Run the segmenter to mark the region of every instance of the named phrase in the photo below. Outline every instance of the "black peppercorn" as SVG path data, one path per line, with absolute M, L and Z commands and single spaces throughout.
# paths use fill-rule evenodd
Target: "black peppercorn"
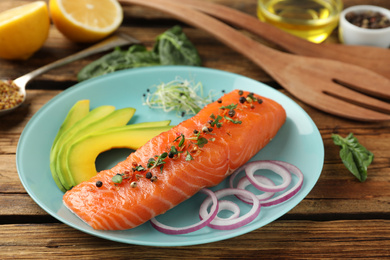
M 233 110 L 229 110 L 228 115 L 231 117 L 233 117 L 235 114 L 236 113 L 235 110 L 231 109 Z
M 96 183 L 96 187 L 100 188 L 101 186 L 102 188 L 103 184 L 101 181 L 97 181 Z
M 240 103 L 245 103 L 246 102 L 246 98 L 244 97 L 240 97 L 239 100 Z
M 152 177 L 152 173 L 151 172 L 147 172 L 145 177 L 148 179 L 150 179 Z

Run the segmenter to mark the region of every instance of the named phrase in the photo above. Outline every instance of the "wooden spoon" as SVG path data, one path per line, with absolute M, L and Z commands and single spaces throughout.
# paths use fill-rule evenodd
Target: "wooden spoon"
M 168 0 L 173 2 L 185 5 L 211 15 L 228 23 L 244 29 L 269 41 L 290 52 L 306 56 L 325 58 L 344 62 L 367 68 L 384 76 L 390 78 L 390 50 L 384 48 L 364 46 L 357 46 L 337 44 L 316 44 L 292 35 L 281 30 L 269 24 L 259 21 L 257 18 L 228 7 L 210 2 L 206 1 L 192 0 Z
M 390 113 L 390 104 L 363 94 L 361 92 L 380 97 L 390 99 L 390 80 L 378 74 L 364 68 L 336 61 L 294 55 L 278 51 L 260 44 L 223 23 L 207 15 L 184 6 L 164 0 L 119 0 L 123 4 L 135 4 L 152 8 L 168 13 L 182 21 L 206 31 L 230 47 L 248 58 L 261 67 L 293 95 L 304 102 L 325 112 L 351 119 L 365 121 L 383 121 L 390 120 L 390 115 L 384 113 Z M 353 90 L 351 88 L 359 90 L 359 92 Z

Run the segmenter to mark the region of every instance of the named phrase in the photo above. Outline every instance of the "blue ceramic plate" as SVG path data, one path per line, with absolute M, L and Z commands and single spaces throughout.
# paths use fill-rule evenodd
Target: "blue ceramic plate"
M 322 170 L 324 157 L 324 149 L 322 139 L 316 126 L 303 109 L 288 97 L 268 86 L 248 78 L 239 75 L 207 68 L 179 66 L 168 66 L 133 69 L 117 72 L 80 83 L 68 89 L 51 100 L 38 111 L 29 122 L 22 133 L 18 146 L 16 159 L 19 176 L 26 190 L 38 205 L 58 220 L 74 228 L 92 235 L 106 239 L 124 243 L 152 246 L 177 246 L 194 245 L 227 239 L 241 235 L 262 227 L 282 216 L 303 200 L 316 183 Z M 173 124 L 177 124 L 184 119 L 177 116 L 174 112 L 168 113 L 158 110 L 151 109 L 143 105 L 143 95 L 147 89 L 162 82 L 168 82 L 177 77 L 201 81 L 207 94 L 211 89 L 215 95 L 215 100 L 224 93 L 236 89 L 248 90 L 273 99 L 281 104 L 287 112 L 287 121 L 270 144 L 256 155 L 252 160 L 266 159 L 281 160 L 294 164 L 301 169 L 305 177 L 303 187 L 296 196 L 282 204 L 262 209 L 257 219 L 243 227 L 228 231 L 215 230 L 208 227 L 186 235 L 166 235 L 155 230 L 148 222 L 134 229 L 122 231 L 99 231 L 93 229 L 65 208 L 62 203 L 63 194 L 57 187 L 52 178 L 49 167 L 49 156 L 52 143 L 58 130 L 68 111 L 77 100 L 84 99 L 90 99 L 91 109 L 101 105 L 113 105 L 117 108 L 132 107 L 137 109 L 136 113 L 130 122 L 156 121 L 160 120 L 171 119 Z M 198 209 L 204 197 L 200 194 L 195 196 L 159 217 L 164 223 L 179 226 L 194 224 L 198 218 Z M 110 168 L 120 161 L 125 159 L 129 152 L 128 150 L 115 150 L 98 157 L 98 169 Z M 250 205 L 240 205 L 243 214 L 249 210 Z M 220 189 L 228 186 L 226 181 L 212 189 Z M 271 176 L 277 181 L 277 176 Z

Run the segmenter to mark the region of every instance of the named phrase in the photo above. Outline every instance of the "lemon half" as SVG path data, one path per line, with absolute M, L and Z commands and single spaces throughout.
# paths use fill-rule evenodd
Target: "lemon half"
M 48 36 L 50 27 L 50 20 L 47 6 L 44 1 L 37 1 L 32 3 L 13 8 L 0 13 L 0 58 L 18 60 L 28 59 L 35 51 L 41 48 Z
M 50 12 L 53 22 L 58 30 L 66 37 L 71 40 L 77 42 L 95 42 L 107 36 L 116 30 L 122 22 L 123 18 L 123 10 L 119 3 L 115 0 L 50 0 L 49 5 Z

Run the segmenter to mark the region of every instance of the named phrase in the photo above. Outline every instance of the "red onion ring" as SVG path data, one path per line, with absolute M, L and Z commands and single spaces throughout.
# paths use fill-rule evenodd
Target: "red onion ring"
M 219 207 L 218 212 L 214 219 L 220 219 L 218 220 L 224 219 L 226 219 L 225 220 L 238 218 L 240 214 L 240 210 L 239 206 L 235 203 L 231 201 L 227 200 L 222 200 L 218 201 L 218 203 Z M 232 212 L 233 214 L 230 216 L 226 218 L 220 218 L 217 214 L 223 210 L 227 210 Z
M 218 199 L 230 195 L 241 195 L 252 199 L 252 207 L 250 211 L 244 215 L 234 219 L 215 219 L 210 222 L 208 226 L 215 229 L 224 230 L 230 230 L 238 228 L 247 224 L 254 220 L 258 216 L 260 212 L 261 207 L 259 201 L 253 193 L 246 190 L 238 189 L 227 188 L 214 192 Z M 207 209 L 212 201 L 208 197 L 202 204 L 199 212 L 201 219 L 205 219 L 210 214 L 206 215 L 207 213 Z
M 210 223 L 216 216 L 218 212 L 219 207 L 218 204 L 218 200 L 215 194 L 215 193 L 208 189 L 203 189 L 199 191 L 201 192 L 208 195 L 210 200 L 214 204 L 211 208 L 210 213 L 206 214 L 203 219 L 199 222 L 195 224 L 189 226 L 183 227 L 173 227 L 163 224 L 156 220 L 156 218 L 152 218 L 150 221 L 153 227 L 157 230 L 166 234 L 178 235 L 179 234 L 186 234 L 200 229 L 210 224 Z
M 250 162 L 248 163 L 243 165 L 235 170 L 231 175 L 229 180 L 229 184 L 230 188 L 235 188 L 234 185 L 234 180 L 239 173 L 242 172 L 249 163 L 253 163 L 254 162 Z
M 290 189 L 286 192 L 274 198 L 264 201 L 261 202 L 262 206 L 268 207 L 274 205 L 279 204 L 291 198 L 292 197 L 302 188 L 304 176 L 300 169 L 293 165 L 292 164 L 281 161 L 269 161 L 272 163 L 278 164 L 283 166 L 284 167 L 290 172 L 298 177 L 298 182 Z
M 277 164 L 285 168 L 291 173 L 298 177 L 298 182 L 291 188 L 287 191 L 280 195 L 274 198 L 269 198 L 265 200 L 261 200 L 261 205 L 265 207 L 276 205 L 285 201 L 289 199 L 295 195 L 301 188 L 303 184 L 304 177 L 301 171 L 295 166 L 289 163 L 281 161 L 271 160 L 266 162 L 273 164 Z M 248 185 L 248 181 L 247 177 L 243 177 L 238 183 L 237 188 L 241 188 L 245 189 Z M 258 182 L 262 182 L 266 180 L 261 178 L 260 179 L 261 175 L 254 175 Z M 246 203 L 251 204 L 251 200 L 237 196 L 240 199 Z M 235 177 L 238 173 L 237 171 L 231 176 L 230 185 L 233 185 L 233 180 L 231 179 Z M 258 161 L 256 162 L 251 162 L 251 164 L 260 163 L 264 161 Z M 268 184 L 271 185 L 273 184 Z
M 275 163 L 275 161 L 257 161 L 248 164 L 245 168 L 246 175 L 249 180 L 253 186 L 262 191 L 269 192 L 277 192 L 285 190 L 290 184 L 292 179 L 289 171 L 283 165 Z M 261 183 L 257 181 L 254 174 L 256 170 L 260 170 L 261 169 L 265 169 L 270 170 L 274 172 L 282 177 L 283 181 L 280 185 L 273 186 Z
M 270 179 L 264 176 L 260 175 L 255 175 L 255 177 L 257 181 L 267 185 L 275 186 L 274 182 Z M 259 195 L 256 195 L 257 198 L 260 202 L 265 201 L 273 197 L 275 193 L 276 192 L 265 192 Z M 245 176 L 241 178 L 237 185 L 237 188 L 240 189 L 244 189 L 251 184 L 251 183 L 247 177 Z M 236 195 L 239 199 L 245 202 L 250 204 L 251 202 L 251 200 L 245 197 L 238 195 Z
M 273 160 L 255 161 L 246 164 L 237 169 L 231 176 L 229 182 L 230 188 L 220 190 L 214 193 L 208 189 L 203 189 L 199 191 L 210 196 L 205 199 L 200 208 L 199 214 L 201 221 L 195 224 L 185 227 L 177 228 L 168 226 L 161 223 L 154 218 L 150 219 L 152 226 L 159 231 L 168 234 L 186 234 L 200 229 L 206 226 L 216 229 L 223 230 L 231 230 L 246 225 L 255 219 L 260 213 L 261 206 L 270 206 L 279 204 L 291 198 L 302 188 L 304 175 L 296 166 L 286 162 Z M 234 195 L 245 202 L 252 205 L 251 211 L 240 217 L 240 209 L 238 205 L 231 201 L 225 200 L 218 201 L 218 199 L 230 195 Z M 281 176 L 283 180 L 282 184 L 276 186 L 273 181 L 266 177 L 261 175 L 254 175 L 254 172 L 259 169 L 267 169 L 273 171 Z M 276 191 L 284 191 L 290 184 L 292 179 L 291 174 L 298 176 L 298 182 L 290 189 L 277 197 L 272 198 Z M 244 189 L 251 184 L 265 193 L 257 195 Z M 233 183 L 235 178 L 243 169 L 247 174 L 237 183 L 237 188 L 233 188 Z M 226 218 L 221 218 L 216 215 L 223 210 L 228 210 L 234 213 Z M 209 214 L 208 208 L 212 202 L 212 206 Z

